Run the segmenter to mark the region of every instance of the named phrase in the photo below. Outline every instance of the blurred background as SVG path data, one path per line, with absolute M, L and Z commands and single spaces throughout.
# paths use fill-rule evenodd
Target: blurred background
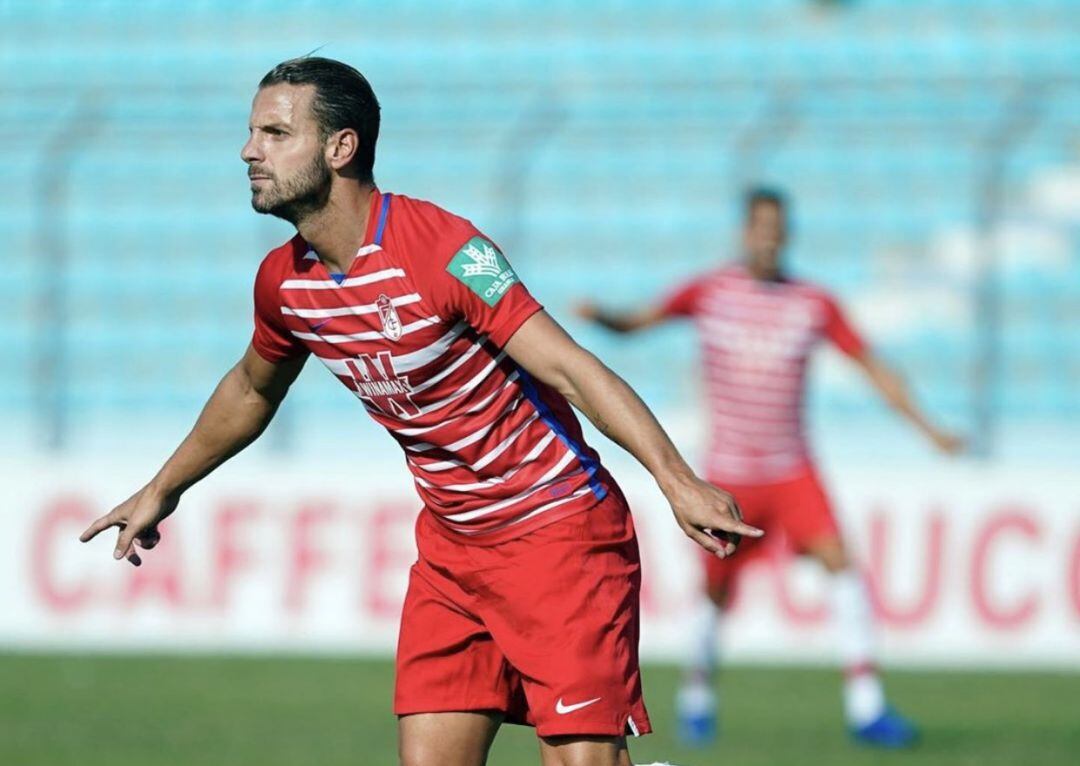
M 654 300 L 687 277 L 738 255 L 739 196 L 749 183 L 783 188 L 794 204 L 790 271 L 833 290 L 875 349 L 902 370 L 930 414 L 972 439 L 972 455 L 946 462 L 889 412 L 839 354 L 823 350 L 812 374 L 809 427 L 847 532 L 868 571 L 896 692 L 928 732 L 915 763 L 1068 763 L 1080 752 L 1080 481 L 1080 3 L 1073 0 L 810 0 L 599 2 L 101 1 L 0 2 L 0 220 L 8 313 L 0 328 L 0 473 L 7 551 L 0 564 L 0 760 L 9 763 L 393 763 L 390 662 L 418 503 L 400 455 L 331 376 L 310 364 L 265 437 L 189 495 L 148 565 L 131 572 L 109 561 L 110 542 L 79 547 L 77 532 L 145 482 L 186 432 L 218 379 L 239 358 L 251 334 L 251 283 L 261 256 L 293 234 L 288 224 L 253 213 L 240 153 L 256 83 L 278 61 L 313 51 L 352 63 L 370 79 L 384 109 L 375 175 L 382 189 L 431 200 L 472 220 L 501 245 L 530 289 L 570 331 L 636 387 L 690 456 L 699 458 L 705 432 L 692 328 L 670 326 L 627 342 L 580 324 L 570 310 L 582 297 L 623 308 Z M 592 440 L 629 492 L 639 520 L 646 571 L 644 650 L 651 662 L 646 690 L 660 732 L 633 752 L 681 763 L 789 763 L 813 747 L 830 763 L 864 762 L 842 739 L 830 630 L 818 572 L 770 563 L 726 626 L 724 656 L 732 660 L 729 724 L 715 754 L 680 753 L 664 725 L 697 580 L 695 560 L 645 473 L 598 434 Z M 528 734 L 508 736 L 492 763 L 534 763 Z

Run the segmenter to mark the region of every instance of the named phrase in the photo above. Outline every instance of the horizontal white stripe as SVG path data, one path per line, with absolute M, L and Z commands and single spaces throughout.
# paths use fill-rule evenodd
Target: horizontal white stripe
M 772 401 L 759 398 L 752 400 L 739 398 L 737 389 L 726 387 L 707 379 L 705 389 L 706 399 L 710 405 L 715 405 L 727 412 L 735 412 L 751 419 L 757 415 L 746 413 L 739 413 L 737 409 L 746 406 L 765 412 L 773 412 L 774 419 L 789 418 L 796 418 L 803 409 L 804 400 L 802 396 L 791 396 L 777 397 Z
M 514 411 L 525 399 L 518 397 L 511 400 L 507 407 L 490 419 L 488 423 L 476 431 L 456 441 L 443 446 L 430 443 L 419 443 L 405 446 L 405 449 L 412 452 L 420 453 L 436 449 L 441 449 L 451 452 L 455 452 L 480 440 L 496 426 L 501 423 L 502 419 Z
M 380 245 L 372 243 L 359 248 L 356 254 L 357 257 L 363 257 L 382 250 Z
M 356 277 L 347 278 L 339 284 L 332 279 L 326 280 L 292 279 L 283 281 L 280 286 L 281 290 L 304 289 L 309 289 L 313 290 L 346 288 L 360 286 L 399 277 L 405 277 L 404 269 L 396 268 L 391 268 Z
M 296 316 L 303 318 L 324 318 L 357 315 L 364 315 L 378 313 L 378 304 L 370 304 L 324 309 L 295 309 L 285 306 L 281 307 L 281 314 Z M 419 294 L 413 293 L 407 295 L 391 298 L 390 302 L 395 307 L 413 304 L 421 300 Z
M 739 417 L 748 423 L 762 420 L 774 423 L 801 423 L 802 415 L 802 409 L 782 408 L 736 401 L 729 398 L 722 398 L 718 396 L 709 396 L 708 401 L 708 408 L 710 412 L 719 412 Z
M 303 340 L 319 341 L 332 344 L 382 339 L 386 336 L 380 331 L 371 331 L 349 334 L 328 335 L 322 336 L 316 334 L 291 331 L 294 336 Z M 431 316 L 426 318 L 403 325 L 401 332 L 403 336 L 439 323 L 440 319 L 436 316 Z M 400 373 L 395 366 L 395 371 Z
M 483 335 L 474 344 L 449 365 L 445 367 L 437 374 L 413 388 L 414 393 L 425 391 L 440 382 L 463 365 L 479 351 L 487 340 L 487 336 Z
M 712 339 L 702 336 L 702 343 L 704 355 L 703 369 L 717 369 L 743 367 L 750 367 L 755 356 L 737 348 L 721 346 Z M 807 354 L 800 357 L 772 357 L 767 359 L 768 368 L 771 374 L 788 377 L 801 377 L 805 372 L 807 361 Z
M 735 450 L 750 449 L 768 452 L 799 451 L 803 449 L 803 439 L 798 436 L 776 436 L 754 432 L 748 432 L 730 428 L 715 430 L 712 434 L 711 442 L 718 450 L 723 451 L 723 447 L 728 446 Z
M 421 368 L 440 358 L 449 350 L 452 345 L 469 327 L 468 322 L 460 321 L 451 327 L 449 331 L 437 340 L 427 346 L 405 354 L 391 356 L 396 373 L 403 374 Z
M 803 459 L 807 453 L 803 452 L 788 451 L 772 453 L 764 455 L 751 455 L 744 453 L 733 453 L 714 451 L 709 454 L 709 461 L 711 465 L 724 465 L 732 467 L 744 467 L 758 465 L 769 467 L 790 465 Z
M 760 433 L 775 436 L 794 435 L 802 433 L 802 419 L 789 419 L 781 422 L 750 418 L 726 413 L 715 409 L 710 414 L 714 433 L 719 433 L 729 430 L 734 430 L 744 433 Z
M 754 381 L 730 375 L 723 375 L 713 371 L 707 371 L 705 379 L 710 391 L 722 396 L 724 392 L 735 392 L 730 398 L 751 401 L 777 401 L 781 400 L 794 403 L 798 402 L 802 399 L 803 387 L 800 381 L 785 385 L 776 378 L 766 377 Z
M 477 374 L 447 398 L 431 403 L 421 408 L 419 415 L 407 418 L 418 417 L 436 411 L 458 399 L 480 386 L 490 374 L 506 356 L 505 352 L 501 352 Z
M 764 290 L 753 288 L 743 289 L 738 285 L 720 283 L 705 291 L 702 297 L 701 305 L 706 308 L 726 308 L 735 303 L 750 307 L 760 307 L 774 309 L 780 306 L 788 306 L 805 311 L 817 311 L 821 305 L 821 295 L 813 288 L 809 288 L 789 283 L 781 286 L 773 286 Z
M 518 379 L 519 373 L 515 369 L 498 389 L 474 404 L 462 414 L 429 426 L 394 429 L 394 433 L 404 436 L 416 436 L 448 426 L 469 415 L 474 414 L 488 405 Z
M 785 394 L 794 401 L 801 399 L 805 381 L 803 377 L 774 375 L 768 372 L 747 372 L 745 368 L 738 372 L 731 369 L 724 371 L 715 368 L 705 369 L 705 380 L 716 386 L 726 386 L 733 389 L 743 388 L 760 391 L 771 391 L 778 394 Z
M 493 477 L 484 481 L 460 484 L 442 485 L 436 485 L 420 477 L 414 477 L 415 482 L 420 486 L 429 489 L 458 492 L 472 492 L 480 490 L 487 490 L 504 483 L 521 471 L 536 461 L 557 436 L 554 432 L 549 432 L 547 436 L 540 440 L 521 461 L 518 465 L 501 475 Z
M 514 496 L 489 505 L 458 514 L 443 517 L 448 520 L 457 523 L 467 522 L 490 515 L 525 500 L 541 491 L 548 489 L 554 484 L 565 479 L 582 474 L 584 469 L 578 469 L 564 476 L 559 475 L 562 471 L 577 456 L 571 451 L 567 450 L 561 459 L 542 477 L 528 489 Z
M 798 410 L 802 398 L 799 391 L 779 391 L 761 388 L 741 387 L 732 386 L 709 378 L 707 389 L 710 397 L 722 398 L 733 402 L 772 407 L 779 409 Z
M 516 428 L 501 442 L 475 462 L 471 464 L 455 459 L 450 459 L 424 464 L 409 458 L 410 464 L 427 473 L 441 472 L 457 467 L 464 467 L 476 471 L 480 470 L 491 463 L 504 452 L 524 433 L 527 428 L 539 418 L 539 413 L 537 412 L 531 415 Z
M 766 352 L 772 357 L 789 358 L 805 355 L 821 337 L 812 324 L 752 323 L 706 316 L 701 318 L 699 328 L 703 338 L 712 345 L 721 348 Z
M 439 358 L 446 353 L 455 341 L 464 333 L 468 326 L 466 322 L 458 322 L 449 331 L 436 341 L 416 351 L 391 357 L 394 370 L 399 374 L 404 374 L 422 367 Z M 346 363 L 350 361 L 355 361 L 355 356 L 347 359 L 333 358 L 315 355 L 332 373 L 338 376 L 351 378 L 351 372 Z M 438 427 L 444 424 L 439 424 L 431 428 Z
M 585 487 L 570 495 L 537 508 L 527 514 L 491 528 L 481 529 L 474 529 L 454 526 L 450 527 L 461 534 L 475 535 L 492 533 L 521 523 L 586 495 L 592 491 L 590 487 Z
M 697 322 L 713 321 L 736 325 L 769 328 L 809 327 L 814 328 L 822 326 L 823 318 L 820 311 L 812 305 L 795 305 L 788 303 L 777 303 L 773 305 L 749 306 L 725 301 L 712 304 L 704 303 L 696 314 Z

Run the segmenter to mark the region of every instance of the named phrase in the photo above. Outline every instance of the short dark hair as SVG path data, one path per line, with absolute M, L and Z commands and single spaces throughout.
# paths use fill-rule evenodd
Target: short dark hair
M 748 220 L 757 205 L 770 204 L 776 206 L 781 213 L 786 212 L 787 204 L 785 194 L 777 189 L 763 186 L 749 188 L 743 195 L 744 214 Z
M 373 169 L 380 122 L 380 106 L 369 82 L 358 70 L 342 62 L 321 57 L 307 56 L 283 61 L 269 71 L 259 83 L 259 89 L 279 84 L 313 85 L 316 90 L 311 109 L 324 139 L 339 130 L 350 129 L 355 130 L 359 138 L 357 153 L 351 164 L 362 182 L 373 182 Z

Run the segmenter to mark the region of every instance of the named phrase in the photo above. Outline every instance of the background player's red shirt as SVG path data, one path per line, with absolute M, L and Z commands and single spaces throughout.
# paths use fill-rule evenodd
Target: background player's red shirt
M 739 484 L 771 483 L 789 479 L 811 467 L 803 426 L 805 376 L 809 354 L 820 339 L 827 338 L 847 355 L 856 356 L 862 352 L 866 346 L 844 317 L 836 302 L 821 288 L 799 281 L 764 282 L 753 278 L 742 266 L 730 266 L 702 275 L 673 292 L 663 304 L 664 315 L 693 317 L 701 344 L 707 396 L 711 417 L 711 435 L 707 472 L 712 481 Z
M 524 287 L 500 251 L 468 221 L 427 202 L 373 191 L 370 221 L 364 245 L 339 283 L 299 236 L 267 255 L 256 276 L 254 349 L 272 363 L 311 352 L 364 403 L 364 407 L 401 444 L 421 498 L 448 534 L 490 540 L 512 537 L 590 507 L 605 495 L 611 480 L 592 449 L 584 444 L 579 423 L 564 398 L 517 366 L 501 347 L 540 306 Z

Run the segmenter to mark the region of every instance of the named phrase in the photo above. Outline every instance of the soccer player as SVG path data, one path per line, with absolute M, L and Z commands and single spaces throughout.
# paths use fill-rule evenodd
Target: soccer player
M 578 314 L 619 333 L 631 333 L 675 318 L 692 317 L 699 332 L 711 419 L 711 438 L 706 477 L 733 493 L 748 522 L 779 535 L 793 551 L 815 558 L 830 574 L 830 588 L 845 672 L 844 695 L 846 721 L 853 736 L 864 743 L 889 747 L 907 746 L 916 739 L 915 727 L 887 704 L 873 657 L 871 611 L 860 575 L 853 564 L 808 451 L 802 420 L 806 365 L 816 343 L 825 338 L 856 362 L 880 394 L 943 452 L 954 453 L 962 449 L 962 441 L 932 424 L 914 404 L 901 379 L 872 353 L 825 290 L 787 275 L 780 258 L 787 238 L 785 202 L 780 192 L 757 188 L 746 195 L 742 262 L 702 274 L 672 292 L 664 301 L 631 313 L 612 313 L 589 303 L 578 307 Z M 692 659 L 678 701 L 681 735 L 691 743 L 704 744 L 715 735 L 713 679 L 717 612 L 729 604 L 742 568 L 765 550 L 766 545 L 751 540 L 733 561 L 706 560 L 706 589 L 709 600 L 697 621 Z
M 324 58 L 308 57 L 284 62 L 265 75 L 254 97 L 242 158 L 248 167 L 253 208 L 294 223 L 299 234 L 266 256 L 254 281 L 254 335 L 243 357 L 222 379 L 190 433 L 150 482 L 83 532 L 84 543 L 111 526 L 120 528 L 113 557 L 135 563 L 160 540 L 160 523 L 176 509 L 182 493 L 260 436 L 310 355 L 322 362 L 401 446 L 423 505 L 417 525 L 418 560 L 411 570 L 399 637 L 395 698 L 401 763 L 411 766 L 480 766 L 502 720 L 535 725 L 544 766 L 629 765 L 625 736 L 650 732 L 638 667 L 640 569 L 634 527 L 622 492 L 584 439 L 570 403 L 641 462 L 656 478 L 681 528 L 712 555 L 727 557 L 741 537 L 762 534 L 743 522 L 730 495 L 694 475 L 645 405 L 625 383 L 569 337 L 530 294 L 495 244 L 466 220 L 427 202 L 378 190 L 372 177 L 381 110 L 368 81 L 352 67 Z M 363 471 L 343 477 L 362 492 Z

